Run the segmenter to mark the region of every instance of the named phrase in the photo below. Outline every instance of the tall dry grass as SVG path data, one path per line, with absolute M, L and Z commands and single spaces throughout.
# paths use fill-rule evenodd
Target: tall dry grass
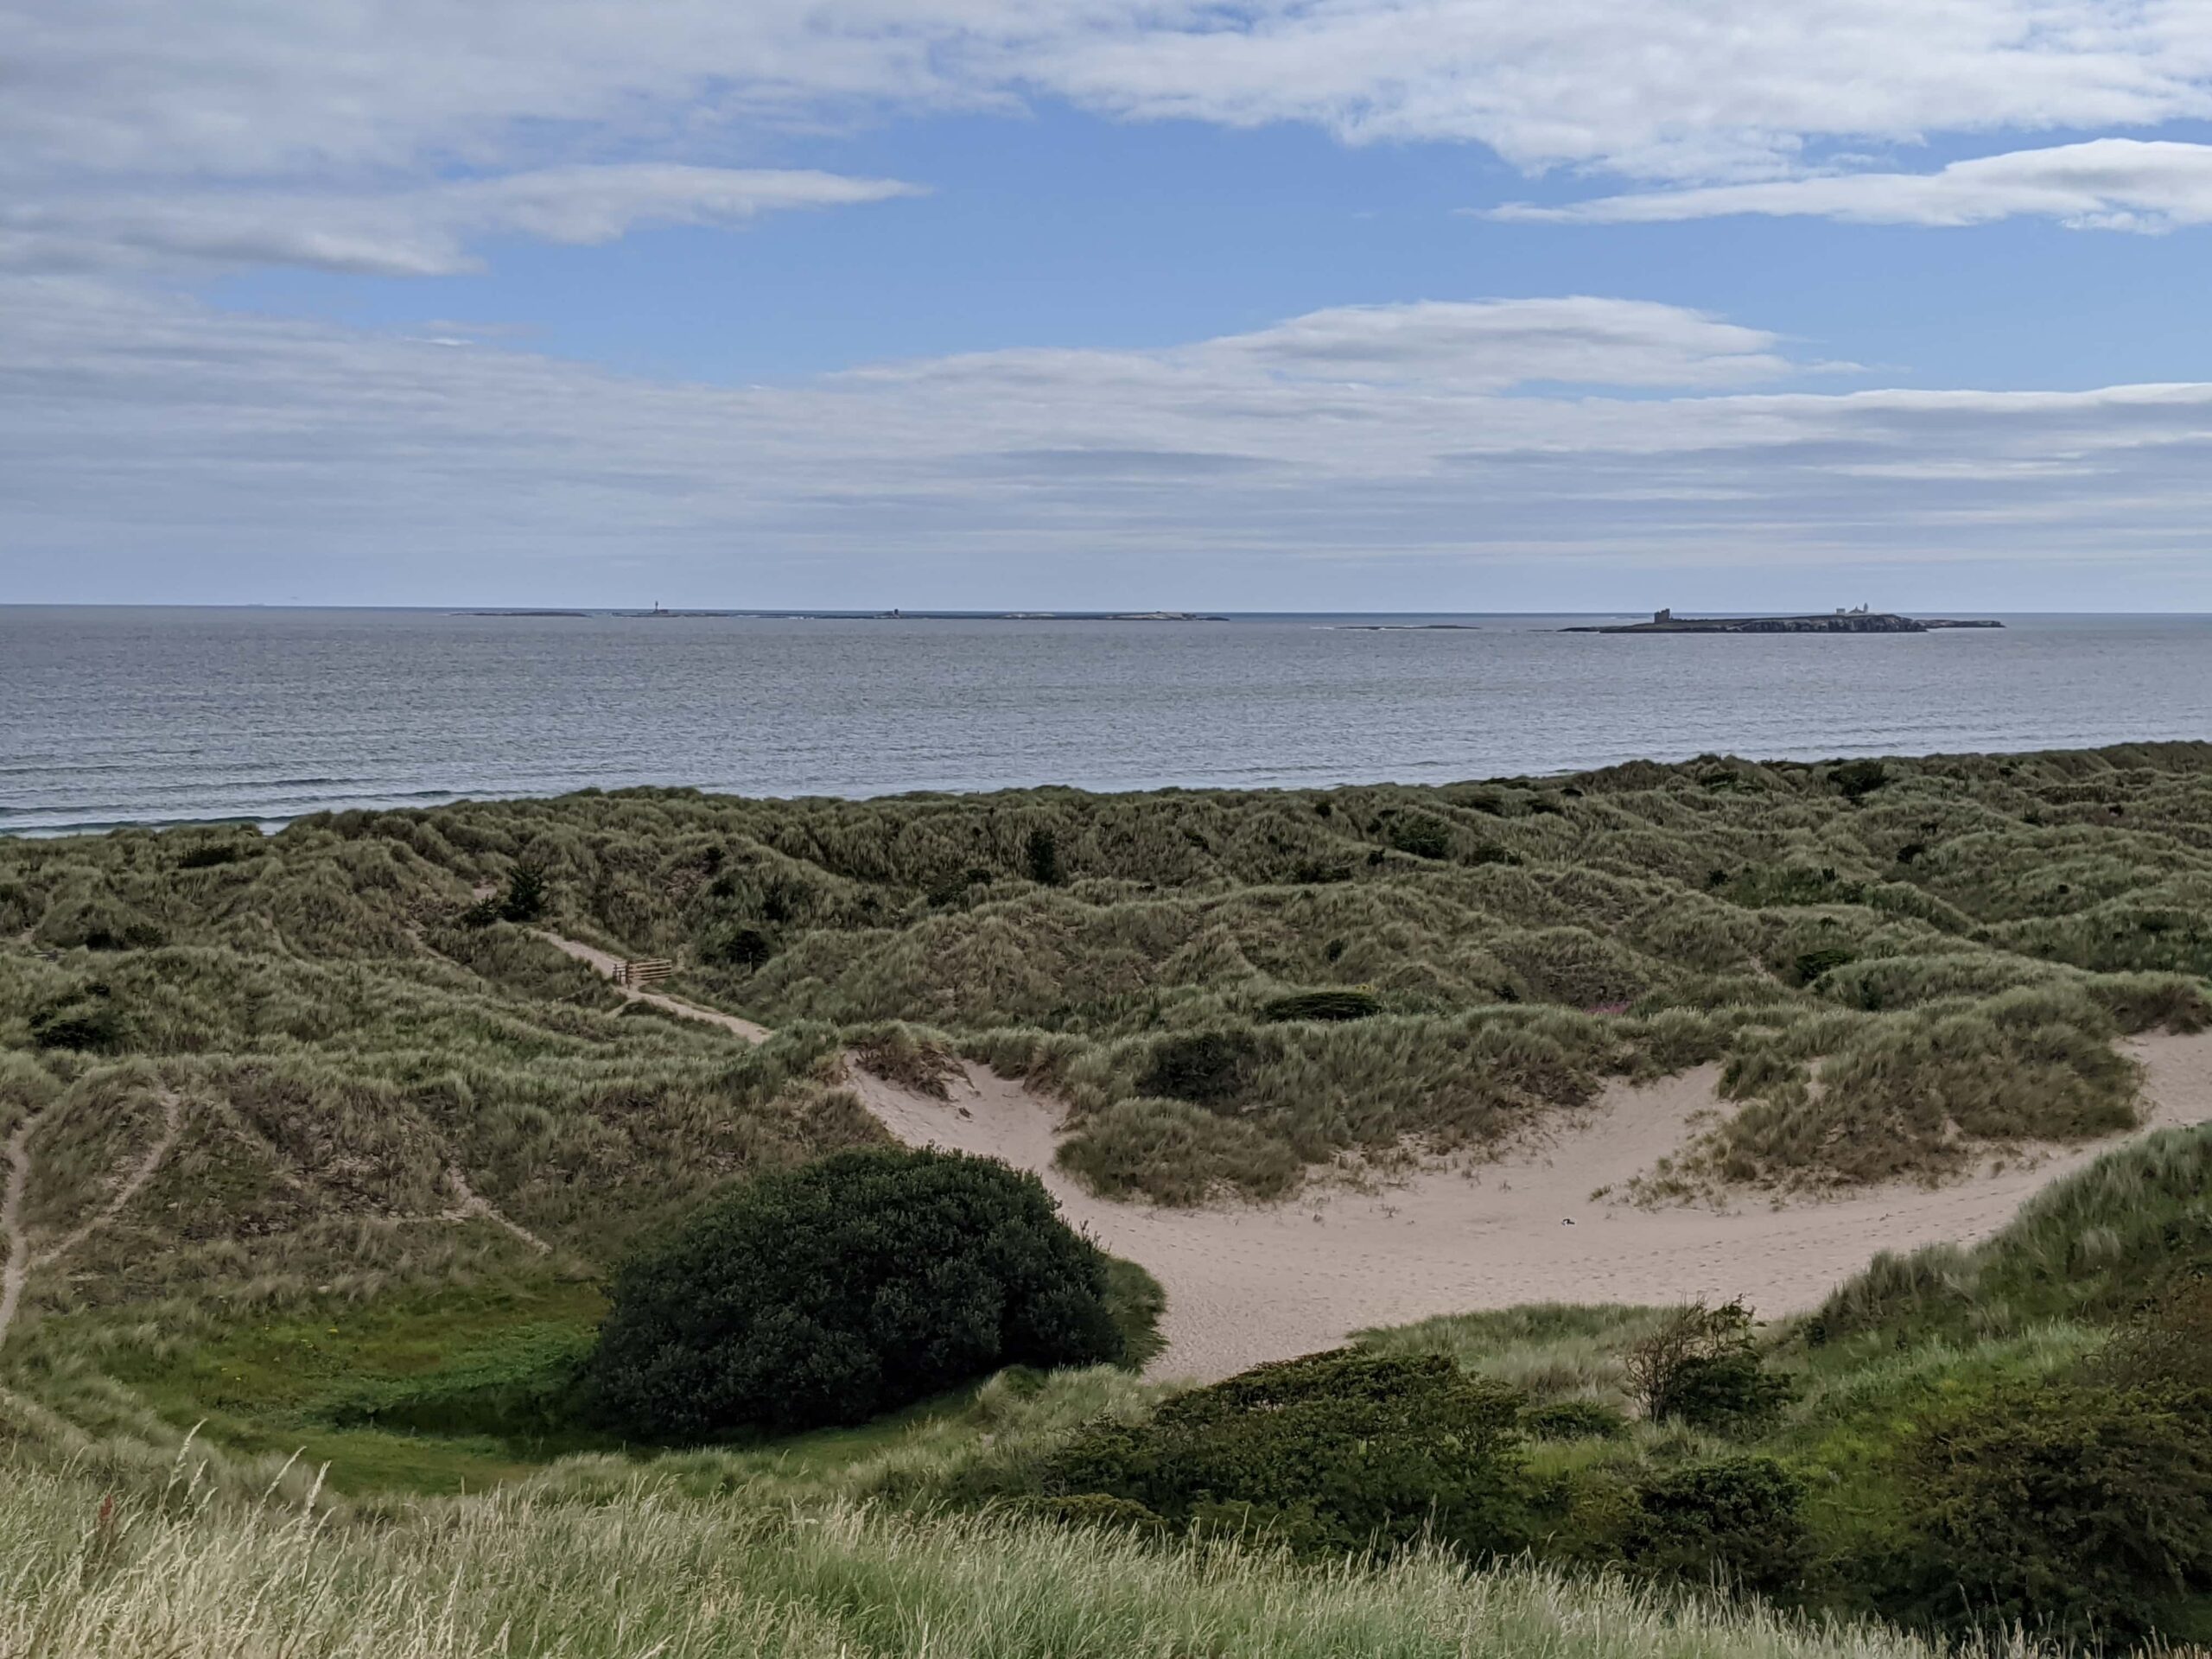
M 245 1503 L 194 1490 L 189 1477 L 143 1497 L 67 1467 L 10 1469 L 0 1492 L 0 1652 L 48 1659 L 228 1659 L 308 1654 L 354 1659 L 721 1659 L 724 1656 L 1004 1656 L 1006 1659 L 1129 1659 L 1129 1656 L 1515 1656 L 1543 1659 L 1934 1659 L 1934 1648 L 1867 1626 L 1804 1624 L 1748 1607 L 1669 1605 L 1611 1579 L 1582 1581 L 1535 1568 L 1474 1573 L 1447 1557 L 1414 1552 L 1381 1569 L 1298 1567 L 1277 1554 L 1224 1543 L 1154 1548 L 1122 1536 L 984 1516 L 905 1516 L 850 1502 L 797 1508 L 690 1499 L 646 1477 L 582 1503 L 543 1486 L 336 1516 L 299 1503 Z

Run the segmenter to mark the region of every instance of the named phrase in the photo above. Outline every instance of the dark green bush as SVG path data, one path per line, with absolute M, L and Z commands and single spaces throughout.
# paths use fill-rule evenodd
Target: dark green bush
M 1106 1257 L 1065 1224 L 1040 1181 L 996 1162 L 950 1153 L 884 1149 L 849 1152 L 797 1169 L 770 1173 L 702 1210 L 673 1237 L 640 1253 L 619 1271 L 588 1375 L 596 1409 L 611 1426 L 652 1440 L 698 1440 L 747 1427 L 781 1431 L 861 1421 L 1016 1363 L 1043 1368 L 1117 1360 L 1124 1344 L 1109 1310 Z
M 1890 780 L 1886 766 L 1878 760 L 1857 760 L 1836 765 L 1829 773 L 1830 780 L 1847 798 L 1855 802 L 1885 785 Z
M 1811 1554 L 1802 1510 L 1806 1491 L 1803 1482 L 1773 1458 L 1743 1456 L 1689 1465 L 1656 1476 L 1639 1486 L 1624 1543 L 1624 1558 L 1636 1570 L 1654 1577 L 1692 1582 L 1725 1581 L 1770 1594 L 1795 1587 L 1803 1576 Z
M 31 1040 L 38 1048 L 111 1052 L 125 1046 L 129 1039 L 129 1024 L 107 985 L 95 982 L 70 996 L 50 1004 L 34 1014 L 29 1023 Z
M 1785 1405 L 1793 1391 L 1789 1380 L 1764 1369 L 1753 1338 L 1751 1313 L 1739 1299 L 1712 1308 L 1699 1303 L 1680 1310 L 1627 1350 L 1624 1363 L 1630 1391 L 1653 1422 L 1675 1421 L 1728 1432 L 1754 1427 Z
M 1894 1612 L 1957 1629 L 2019 1621 L 2075 1637 L 2132 1643 L 2157 1630 L 2161 1604 L 2212 1590 L 2212 1414 L 2202 1401 L 2136 1389 L 2043 1382 L 2012 1386 L 1960 1404 L 1911 1436 L 1901 1456 L 1897 1483 L 1915 1536 Z
M 1408 855 L 1431 860 L 1444 860 L 1450 855 L 1452 841 L 1449 827 L 1437 819 L 1421 817 L 1402 819 L 1389 825 L 1385 836 L 1392 847 Z
M 546 907 L 547 888 L 543 874 L 535 864 L 519 863 L 512 871 L 499 908 L 499 918 L 512 923 L 526 924 L 540 919 Z
M 192 846 L 183 850 L 177 861 L 178 869 L 195 869 L 217 867 L 236 862 L 248 855 L 248 849 L 237 842 L 219 842 Z
M 513 868 L 503 890 L 478 901 L 461 912 L 458 919 L 463 926 L 482 929 L 500 921 L 525 925 L 542 918 L 547 900 L 547 888 L 543 873 L 536 866 L 520 862 Z
M 733 926 L 710 931 L 702 941 L 699 950 L 701 960 L 711 964 L 751 969 L 766 963 L 774 954 L 774 943 L 765 931 L 752 926 Z
M 1039 825 L 1031 830 L 1025 842 L 1025 865 L 1031 880 L 1047 887 L 1058 887 L 1063 880 L 1056 835 L 1049 827 Z
M 1607 1440 L 1623 1438 L 1629 1433 L 1629 1419 L 1617 1408 L 1599 1401 L 1585 1398 L 1573 1398 L 1524 1407 L 1518 1420 L 1523 1431 L 1533 1439 L 1554 1440 Z
M 1381 1012 L 1381 1001 L 1371 992 L 1356 990 L 1322 990 L 1287 995 L 1265 1001 L 1260 1011 L 1262 1019 L 1271 1023 L 1306 1020 L 1344 1021 L 1369 1017 Z
M 1836 969 L 1848 964 L 1855 959 L 1851 950 L 1839 947 L 1830 947 L 1802 953 L 1796 958 L 1793 967 L 1796 982 L 1800 985 L 1809 986 Z
M 1212 1030 L 1161 1039 L 1153 1046 L 1147 1068 L 1137 1081 L 1135 1091 L 1137 1095 L 1170 1097 L 1206 1105 L 1232 1098 L 1242 1088 L 1257 1049 L 1248 1033 Z
M 1666 1394 L 1662 1418 L 1724 1433 L 1741 1433 L 1754 1429 L 1772 1419 L 1792 1397 L 1795 1390 L 1789 1378 L 1767 1370 L 1748 1345 L 1738 1351 L 1690 1358 L 1678 1370 Z
M 1170 1398 L 1142 1425 L 1094 1425 L 1046 1461 L 1046 1490 L 1067 1498 L 1097 1494 L 1139 1505 L 1172 1522 L 1258 1531 L 1305 1552 L 1348 1552 L 1406 1544 L 1427 1533 L 1478 1554 L 1516 1548 L 1528 1529 L 1516 1391 L 1467 1375 L 1443 1356 L 1400 1357 L 1342 1350 L 1253 1369 L 1218 1384 Z

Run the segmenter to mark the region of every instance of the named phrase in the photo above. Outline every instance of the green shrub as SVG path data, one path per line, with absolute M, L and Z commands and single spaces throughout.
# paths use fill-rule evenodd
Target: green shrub
M 671 1238 L 638 1255 L 618 1273 L 589 1372 L 596 1409 L 613 1425 L 649 1440 L 696 1440 L 748 1427 L 783 1431 L 860 1421 L 1015 1363 L 1043 1368 L 1117 1360 L 1124 1344 L 1108 1308 L 1105 1257 L 1065 1225 L 1038 1179 L 990 1160 L 934 1151 L 868 1149 L 766 1175 L 697 1213 Z
M 749 969 L 763 965 L 774 955 L 774 942 L 760 929 L 746 925 L 732 925 L 711 931 L 702 939 L 699 949 L 700 959 L 710 964 Z
M 1261 1018 L 1272 1023 L 1305 1020 L 1345 1021 L 1372 1016 L 1381 1011 L 1381 1002 L 1372 993 L 1363 990 L 1321 990 L 1293 994 L 1274 998 L 1262 1005 Z
M 1618 1408 L 1599 1401 L 1586 1398 L 1571 1398 L 1524 1407 L 1519 1419 L 1521 1428 L 1533 1439 L 1559 1441 L 1620 1439 L 1629 1434 L 1629 1420 Z
M 1528 1515 L 1519 1462 L 1518 1392 L 1467 1375 L 1443 1356 L 1388 1356 L 1344 1349 L 1252 1370 L 1218 1384 L 1168 1398 L 1146 1423 L 1094 1425 L 1046 1461 L 1046 1491 L 1070 1497 L 1097 1494 L 1137 1504 L 1172 1522 L 1258 1531 L 1303 1552 L 1351 1552 L 1408 1544 L 1427 1534 L 1478 1554 L 1513 1549 L 1525 1538 Z
M 2020 1621 L 2076 1637 L 2133 1643 L 2157 1629 L 2161 1603 L 2212 1590 L 2212 1414 L 2202 1404 L 2144 1390 L 2044 1382 L 2009 1386 L 1960 1403 L 1911 1436 L 1901 1456 L 1897 1481 L 1915 1537 L 1895 1611 L 1955 1629 Z
M 516 864 L 504 889 L 470 906 L 459 917 L 460 925 L 473 928 L 487 927 L 500 920 L 524 925 L 540 919 L 544 912 L 548 894 L 543 872 L 536 866 L 526 862 Z
M 512 923 L 526 924 L 540 919 L 545 911 L 548 894 L 543 872 L 532 863 L 518 863 L 512 872 L 499 908 L 499 918 Z
M 1855 802 L 1884 787 L 1890 780 L 1886 766 L 1879 760 L 1857 760 L 1835 765 L 1829 772 L 1830 780 L 1846 798 Z
M 129 1024 L 105 983 L 93 982 L 77 994 L 49 1005 L 33 1014 L 29 1025 L 31 1040 L 38 1048 L 109 1052 L 123 1048 L 130 1039 Z
M 1418 816 L 1396 821 L 1389 827 L 1385 836 L 1391 846 L 1401 852 L 1429 860 L 1446 860 L 1451 853 L 1451 833 L 1448 826 L 1437 819 Z
M 203 843 L 188 848 L 179 856 L 176 866 L 180 869 L 197 869 L 228 865 L 258 852 L 257 849 L 250 849 L 236 842 L 214 842 Z
M 1752 1317 L 1740 1299 L 1713 1308 L 1699 1303 L 1682 1309 L 1629 1348 L 1624 1360 L 1630 1391 L 1652 1422 L 1676 1421 L 1723 1432 L 1752 1427 L 1774 1414 L 1792 1395 L 1789 1381 L 1764 1369 L 1751 1336 Z
M 1233 1097 L 1243 1087 L 1256 1047 L 1248 1033 L 1218 1030 L 1177 1035 L 1154 1043 L 1147 1068 L 1137 1081 L 1135 1094 L 1174 1098 L 1207 1105 Z
M 1058 887 L 1064 880 L 1059 861 L 1057 836 L 1051 828 L 1040 825 L 1030 830 L 1025 843 L 1025 866 L 1031 880 L 1045 887 Z
M 1807 1489 L 1802 1480 L 1771 1457 L 1742 1456 L 1688 1465 L 1656 1476 L 1639 1485 L 1624 1541 L 1624 1558 L 1636 1570 L 1654 1577 L 1694 1582 L 1723 1580 L 1751 1590 L 1770 1593 L 1796 1587 L 1811 1555 L 1802 1510 Z
M 1793 965 L 1797 984 L 1809 986 L 1834 970 L 1852 963 L 1855 958 L 1851 950 L 1839 947 L 1830 947 L 1799 954 Z

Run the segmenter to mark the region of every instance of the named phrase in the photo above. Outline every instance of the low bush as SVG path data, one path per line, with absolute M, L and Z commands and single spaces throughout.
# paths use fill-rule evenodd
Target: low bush
M 728 925 L 704 935 L 698 948 L 700 960 L 709 964 L 747 969 L 755 969 L 766 963 L 775 953 L 775 945 L 770 936 L 760 929 L 747 925 Z
M 1830 780 L 1846 798 L 1855 802 L 1884 787 L 1890 780 L 1887 767 L 1879 760 L 1857 760 L 1836 765 L 1829 772 Z
M 111 1052 L 125 1046 L 129 1039 L 129 1023 L 107 984 L 94 982 L 71 996 L 54 1001 L 34 1014 L 29 1025 L 32 1041 L 38 1048 Z
M 214 842 L 188 847 L 177 859 L 177 867 L 181 871 L 219 867 L 236 862 L 258 851 L 235 842 Z
M 1056 834 L 1051 828 L 1040 825 L 1030 830 L 1025 843 L 1024 855 L 1025 868 L 1031 880 L 1045 887 L 1058 887 L 1064 881 Z
M 1810 986 L 1836 969 L 1845 966 L 1856 959 L 1851 950 L 1836 946 L 1802 953 L 1795 960 L 1794 971 L 1796 982 L 1802 986 Z
M 1410 1544 L 1426 1535 L 1479 1554 L 1517 1548 L 1527 1533 L 1526 1497 L 1520 1471 L 1519 1393 L 1467 1375 L 1441 1356 L 1388 1356 L 1345 1349 L 1256 1368 L 1216 1385 L 1169 1398 L 1144 1423 L 1094 1425 L 1048 1459 L 1043 1477 L 1048 1495 L 1069 1500 L 1096 1495 L 1140 1506 L 1170 1522 L 1258 1533 L 1305 1553 L 1357 1552 Z
M 1381 1012 L 1381 1001 L 1370 992 L 1356 989 L 1335 989 L 1298 993 L 1274 998 L 1261 1005 L 1261 1018 L 1271 1023 L 1306 1020 L 1343 1021 L 1370 1017 Z
M 1618 1408 L 1605 1402 L 1586 1398 L 1571 1398 L 1524 1407 L 1519 1419 L 1521 1428 L 1533 1439 L 1562 1441 L 1625 1438 L 1630 1429 L 1629 1420 Z
M 2212 1590 L 2212 1414 L 2203 1402 L 2142 1389 L 2046 1382 L 2012 1385 L 1961 1402 L 1910 1436 L 1901 1455 L 1897 1482 L 1914 1538 L 1890 1611 L 1957 1630 L 2023 1622 L 2073 1637 L 2131 1643 L 2158 1628 L 2160 1605 Z
M 673 1236 L 638 1254 L 618 1274 L 588 1376 L 595 1411 L 612 1426 L 648 1440 L 694 1442 L 747 1428 L 781 1431 L 858 1422 L 1016 1363 L 1042 1368 L 1115 1361 L 1124 1344 L 1109 1308 L 1105 1256 L 1065 1225 L 1039 1181 L 992 1160 L 934 1151 L 866 1149 L 765 1176 L 698 1212 Z
M 1165 1038 L 1153 1046 L 1147 1067 L 1138 1079 L 1135 1092 L 1141 1096 L 1164 1096 L 1205 1105 L 1227 1100 L 1241 1090 L 1256 1052 L 1256 1045 L 1248 1033 L 1229 1031 L 1208 1031 Z
M 1401 819 L 1389 826 L 1386 836 L 1390 845 L 1400 852 L 1437 861 L 1450 857 L 1451 835 L 1448 826 L 1435 818 L 1421 817 Z
M 1722 1581 L 1768 1594 L 1796 1588 L 1803 1576 L 1811 1554 L 1802 1511 L 1807 1490 L 1803 1482 L 1774 1459 L 1763 1456 L 1744 1456 L 1693 1464 L 1658 1474 L 1639 1485 L 1624 1542 L 1624 1560 L 1637 1570 L 1652 1577 L 1693 1582 Z
M 1751 1336 L 1752 1315 L 1739 1299 L 1713 1308 L 1699 1302 L 1681 1310 L 1627 1350 L 1625 1367 L 1630 1391 L 1652 1422 L 1675 1421 L 1726 1432 L 1750 1428 L 1771 1417 L 1791 1397 L 1789 1380 L 1765 1369 Z

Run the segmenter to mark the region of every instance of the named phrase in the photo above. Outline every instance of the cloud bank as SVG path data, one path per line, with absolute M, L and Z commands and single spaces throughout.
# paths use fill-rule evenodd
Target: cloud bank
M 774 206 L 877 200 L 891 186 L 760 168 L 778 132 L 903 112 L 1006 108 L 1052 98 L 1120 118 L 1313 124 L 1343 139 L 1478 142 L 1522 169 L 1569 167 L 1693 187 L 1791 178 L 1824 146 L 1914 141 L 1927 133 L 2141 127 L 2212 114 L 2212 12 L 2193 0 L 1712 1 L 1695 6 L 1575 0 L 1531 6 L 1468 0 L 683 0 L 626 7 L 598 0 L 366 0 L 347 6 L 205 0 L 185 27 L 157 0 L 0 0 L 10 78 L 0 118 L 8 256 L 19 264 L 288 263 L 391 273 L 467 269 L 469 237 L 505 232 L 589 237 L 661 219 L 728 224 Z M 2180 221 L 2153 180 L 2142 208 L 2126 187 L 2006 177 L 1999 168 L 1955 180 L 1794 181 L 1790 194 L 1596 206 L 1585 217 L 1749 211 L 1919 213 L 1918 222 L 1958 223 L 1999 192 L 2081 218 L 2149 212 Z
M 1492 217 L 1528 221 L 1576 223 L 1668 222 L 1732 215 L 1816 216 L 1852 222 L 1958 227 L 2022 216 L 2049 218 L 2074 227 L 2154 232 L 2212 222 L 2212 144 L 2107 138 L 2080 143 L 2018 151 L 1955 162 L 1933 174 L 1867 172 L 1613 196 L 1554 207 L 1515 204 L 1493 211 Z
M 512 350 L 441 345 L 316 324 L 227 316 L 80 277 L 0 282 L 0 435 L 16 597 L 156 596 L 163 582 L 205 591 L 202 567 L 257 597 L 608 600 L 648 581 L 736 603 L 868 603 L 890 588 L 1021 593 L 1039 569 L 1207 570 L 1268 595 L 1313 561 L 1377 569 L 1449 559 L 1454 570 L 1600 557 L 1657 569 L 1688 562 L 1762 571 L 1849 561 L 2160 562 L 2196 571 L 2212 508 L 2212 385 L 2131 386 L 2070 393 L 1759 391 L 1792 367 L 1779 341 L 1758 330 L 1669 307 L 1589 298 L 1325 310 L 1263 330 L 1147 351 L 1004 352 L 892 365 L 786 385 L 743 388 L 660 384 Z

